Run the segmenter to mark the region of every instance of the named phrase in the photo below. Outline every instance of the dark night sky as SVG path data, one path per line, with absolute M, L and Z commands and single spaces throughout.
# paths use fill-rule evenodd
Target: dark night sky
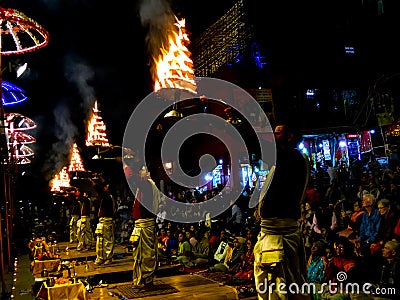
M 30 99 L 26 102 L 12 108 L 6 108 L 6 112 L 13 111 L 23 113 L 38 123 L 38 128 L 32 133 L 38 141 L 32 147 L 37 155 L 32 160 L 32 169 L 49 179 L 60 168 L 67 163 L 65 156 L 69 153 L 71 143 L 77 140 L 79 147 L 84 147 L 86 115 L 94 100 L 98 100 L 107 129 L 110 142 L 115 145 L 121 145 L 125 125 L 136 104 L 152 91 L 152 85 L 145 43 L 146 32 L 140 21 L 141 4 L 157 3 L 157 7 L 160 11 L 160 3 L 169 4 L 161 0 L 124 1 L 72 0 L 11 0 L 2 2 L 2 6 L 19 10 L 36 21 L 48 30 L 50 36 L 49 45 L 30 54 L 3 58 L 5 62 L 9 59 L 19 59 L 28 61 L 31 71 L 21 79 L 11 81 L 25 89 Z M 253 1 L 251 18 L 256 27 L 257 37 L 262 44 L 270 46 L 270 55 L 274 53 L 278 68 L 286 69 L 306 67 L 308 62 L 303 55 L 313 63 L 313 67 L 319 66 L 319 62 L 314 56 L 322 58 L 332 52 L 330 41 L 359 35 L 359 39 L 367 46 L 370 42 L 371 54 L 375 51 L 384 58 L 387 51 L 395 54 L 394 42 L 384 44 L 386 51 L 381 50 L 382 40 L 391 38 L 391 32 L 380 32 L 380 28 L 374 28 L 363 20 L 358 19 L 358 11 L 362 1 L 333 1 L 322 6 L 318 0 L 301 2 L 297 1 L 266 1 L 267 8 L 263 9 L 255 4 L 262 1 Z M 186 19 L 187 28 L 194 37 L 220 17 L 232 4 L 234 0 L 200 1 L 176 0 L 169 3 L 170 8 L 176 16 Z M 354 24 L 351 32 L 347 32 L 346 26 L 349 22 Z M 375 1 L 363 1 L 373 8 Z M 160 21 L 155 13 L 152 21 Z M 338 26 L 334 21 L 343 17 Z M 388 9 L 388 13 L 393 15 L 393 11 Z M 6 72 L 3 77 L 8 80 Z
M 3 1 L 1 6 L 19 10 L 46 28 L 50 36 L 49 43 L 46 47 L 28 54 L 3 57 L 4 65 L 9 60 L 19 59 L 28 61 L 30 69 L 22 78 L 15 80 L 6 72 L 3 77 L 26 90 L 29 100 L 17 106 L 6 108 L 6 112 L 16 112 L 23 113 L 38 123 L 38 128 L 31 133 L 38 141 L 31 145 L 36 154 L 31 166 L 34 171 L 42 173 L 47 179 L 69 162 L 66 159 L 72 142 L 76 141 L 80 147 L 84 149 L 85 131 L 85 120 L 94 100 L 98 100 L 110 142 L 114 145 L 121 145 L 126 123 L 134 109 L 136 104 L 152 91 L 152 82 L 149 69 L 149 59 L 145 42 L 147 32 L 141 22 L 143 3 L 148 7 L 155 3 L 159 12 L 164 13 L 161 3 L 173 11 L 176 16 L 186 18 L 188 23 L 192 22 L 179 10 L 183 1 L 171 3 L 161 0 L 153 1 L 107 1 L 85 0 L 79 1 L 45 0 Z M 150 11 L 149 18 L 154 18 L 154 22 L 158 21 L 156 15 L 152 16 Z M 204 12 L 208 7 L 201 7 L 197 12 Z M 220 1 L 226 5 L 233 1 Z M 219 9 L 216 13 L 220 15 L 224 12 Z M 181 10 L 188 10 L 187 4 Z M 194 31 L 199 30 L 200 26 L 195 29 L 192 23 Z
M 9 61 L 19 60 L 28 62 L 30 70 L 22 78 L 16 79 L 7 70 L 3 74 L 3 79 L 12 82 L 25 90 L 29 99 L 17 106 L 6 107 L 4 111 L 21 113 L 37 122 L 38 128 L 28 132 L 36 138 L 36 143 L 28 145 L 36 152 L 29 165 L 20 165 L 16 187 L 16 200 L 27 200 L 45 204 L 49 196 L 49 181 L 63 167 L 69 165 L 68 157 L 73 141 L 78 143 L 86 170 L 95 171 L 104 171 L 105 177 L 117 179 L 123 174 L 121 165 L 109 160 L 90 160 L 96 150 L 85 146 L 86 122 L 94 100 L 98 100 L 107 129 L 108 137 L 112 145 L 121 145 L 126 124 L 137 103 L 152 92 L 153 84 L 150 74 L 149 61 L 145 40 L 149 33 L 140 21 L 145 13 L 141 10 L 155 4 L 155 9 L 147 9 L 149 21 L 158 23 L 161 15 L 169 8 L 177 17 L 186 19 L 187 29 L 197 34 L 216 20 L 230 7 L 233 0 L 218 1 L 218 7 L 209 0 L 193 6 L 186 1 L 178 0 L 169 3 L 165 0 L 106 1 L 90 0 L 28 0 L 6 1 L 1 3 L 2 7 L 17 9 L 43 26 L 50 34 L 49 44 L 43 48 L 28 54 L 1 57 L 3 66 L 7 66 Z

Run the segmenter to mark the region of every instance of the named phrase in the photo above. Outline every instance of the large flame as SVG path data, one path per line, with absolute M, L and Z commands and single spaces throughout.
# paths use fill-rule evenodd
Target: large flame
M 71 157 L 69 166 L 68 171 L 71 172 L 75 172 L 79 171 L 85 172 L 85 168 L 84 168 L 82 159 L 80 155 L 79 150 L 76 143 L 74 143 L 73 146 L 71 153 Z
M 156 92 L 163 88 L 174 88 L 186 90 L 195 94 L 196 92 L 196 86 L 194 78 L 193 62 L 190 57 L 190 53 L 186 45 L 190 43 L 189 38 L 185 30 L 185 19 L 178 20 L 175 16 L 176 21 L 175 25 L 177 28 L 177 32 L 173 31 L 168 38 L 168 49 L 160 49 L 161 53 L 159 57 L 154 59 L 156 66 L 156 74 L 154 90 Z
M 92 114 L 90 120 L 88 124 L 87 133 L 86 146 L 96 146 L 109 147 L 110 145 L 107 137 L 106 130 L 106 126 L 100 114 L 100 110 L 98 108 L 97 100 L 96 100 L 92 109 Z
M 70 180 L 69 175 L 67 171 L 67 167 L 63 167 L 59 173 L 55 175 L 54 179 L 52 179 L 50 184 L 51 188 L 51 191 L 56 191 L 60 192 L 63 187 L 70 187 Z

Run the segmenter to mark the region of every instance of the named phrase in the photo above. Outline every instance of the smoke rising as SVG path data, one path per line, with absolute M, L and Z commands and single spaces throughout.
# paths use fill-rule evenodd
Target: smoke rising
M 160 49 L 165 49 L 168 42 L 168 36 L 170 32 L 174 30 L 175 17 L 171 8 L 168 2 L 164 0 L 141 0 L 140 5 L 139 12 L 141 23 L 147 30 L 146 43 L 147 49 L 150 56 L 154 58 L 158 58 L 161 53 Z
M 90 65 L 85 61 L 81 58 L 76 55 L 71 54 L 64 57 L 64 75 L 66 79 L 76 87 L 78 91 L 80 96 L 83 100 L 83 109 L 87 116 L 90 112 L 93 106 L 96 99 L 96 94 L 93 86 L 90 85 L 90 82 L 94 80 L 95 73 Z
M 71 112 L 69 107 L 73 101 L 64 99 L 66 100 L 58 102 L 58 103 L 53 112 L 55 121 L 55 126 L 54 131 L 56 142 L 52 144 L 50 153 L 44 165 L 44 172 L 47 180 L 51 179 L 52 175 L 50 171 L 57 173 L 66 165 L 73 143 L 75 143 L 79 132 L 78 128 L 73 122 L 71 116 Z M 94 104 L 96 97 L 94 89 L 89 82 L 94 79 L 95 72 L 92 69 L 83 59 L 81 59 L 76 55 L 70 54 L 64 57 L 64 75 L 66 79 L 79 93 L 79 97 L 83 100 L 80 105 L 83 109 L 85 114 L 88 116 Z
M 49 172 L 53 172 L 58 173 L 63 167 L 67 165 L 67 160 L 72 146 L 75 141 L 75 138 L 78 132 L 77 127 L 72 123 L 71 118 L 71 114 L 69 108 L 65 103 L 60 101 L 55 108 L 53 112 L 55 120 L 56 120 L 55 124 L 54 133 L 57 140 L 56 142 L 52 144 L 50 154 L 44 164 L 44 171 L 47 180 L 50 180 L 52 175 L 56 175 Z

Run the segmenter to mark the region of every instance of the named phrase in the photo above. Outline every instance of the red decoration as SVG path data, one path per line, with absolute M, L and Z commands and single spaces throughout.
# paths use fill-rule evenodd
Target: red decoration
M 0 22 L 1 54 L 3 55 L 20 54 L 33 51 L 48 45 L 49 35 L 47 31 L 35 21 L 17 10 L 10 8 L 4 8 L 0 7 Z

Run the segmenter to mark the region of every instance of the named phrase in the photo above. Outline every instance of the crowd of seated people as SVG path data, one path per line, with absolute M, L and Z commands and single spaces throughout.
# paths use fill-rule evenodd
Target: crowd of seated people
M 306 276 L 309 283 L 314 283 L 317 289 L 322 288 L 320 292 L 315 291 L 312 295 L 313 299 L 330 299 L 336 297 L 340 299 L 350 299 L 346 293 L 333 293 L 322 286 L 329 282 L 338 283 L 339 274 L 346 274 L 346 282 L 361 284 L 367 282 L 376 287 L 400 287 L 400 268 L 398 264 L 399 256 L 400 228 L 399 213 L 400 193 L 397 193 L 397 187 L 400 182 L 400 174 L 381 169 L 379 173 L 361 173 L 360 178 L 350 179 L 343 175 L 336 177 L 322 188 L 316 186 L 317 180 L 311 180 L 310 189 L 303 203 L 302 215 L 298 223 L 303 235 L 306 250 L 307 272 Z M 196 213 L 195 207 L 184 212 L 180 211 L 173 207 L 167 207 L 165 203 L 161 203 L 160 214 L 157 215 L 159 261 L 181 265 L 181 270 L 192 271 L 204 270 L 229 274 L 235 278 L 254 282 L 254 257 L 253 250 L 259 231 L 259 225 L 254 216 L 255 208 L 251 209 L 245 205 L 247 199 L 241 199 L 241 203 L 235 210 L 235 215 L 229 207 L 225 213 L 208 222 L 190 223 L 178 223 L 169 221 L 168 216 L 178 214 L 187 215 Z M 189 191 L 168 195 L 178 201 L 189 203 L 200 203 L 219 193 L 216 189 L 203 194 Z M 242 217 L 242 221 L 232 222 L 236 217 L 238 208 Z M 251 222 L 246 222 L 246 218 L 251 218 Z M 239 227 L 237 222 L 242 222 Z
M 298 221 L 299 228 L 303 234 L 307 265 L 307 278 L 309 283 L 314 283 L 318 288 L 329 281 L 337 282 L 339 274 L 346 274 L 347 282 L 358 283 L 370 283 L 376 286 L 388 286 L 400 287 L 399 245 L 400 239 L 400 193 L 397 189 L 400 184 L 400 172 L 386 169 L 372 168 L 364 172 L 352 172 L 360 177 L 351 177 L 350 172 L 341 171 L 339 176 L 330 176 L 325 172 L 328 182 L 322 185 L 323 179 L 315 177 L 311 178 L 308 191 L 303 202 L 302 215 Z M 220 215 L 212 219 L 208 218 L 198 223 L 180 223 L 169 221 L 171 216 L 175 217 L 179 214 L 183 218 L 198 214 L 197 207 L 189 205 L 187 211 L 180 211 L 177 207 L 169 206 L 162 200 L 157 216 L 158 242 L 159 258 L 161 262 L 180 264 L 183 270 L 193 271 L 204 270 L 229 274 L 239 279 L 254 281 L 253 269 L 254 263 L 253 249 L 260 229 L 254 208 L 248 208 L 248 197 L 252 192 L 248 189 L 241 196 L 232 211 L 233 203 Z M 194 190 L 176 193 L 169 192 L 168 196 L 177 201 L 190 204 L 200 203 L 218 195 L 218 189 L 201 193 Z M 323 293 L 314 293 L 313 299 L 329 299 L 339 296 L 324 289 Z M 324 172 L 320 170 L 313 176 L 324 176 Z M 349 295 L 340 295 L 344 300 Z
M 314 292 L 313 299 L 350 299 L 349 294 L 329 291 L 323 284 L 345 282 L 362 284 L 369 283 L 374 287 L 400 287 L 400 267 L 398 263 L 400 255 L 400 228 L 399 213 L 400 193 L 397 193 L 397 187 L 400 182 L 400 174 L 386 170 L 374 170 L 353 179 L 343 176 L 337 177 L 321 191 L 321 187 L 317 190 L 314 185 L 316 181 L 311 181 L 312 198 L 306 198 L 303 207 L 303 213 L 298 223 L 303 233 L 304 243 L 306 247 L 307 277 L 309 283 L 315 283 L 316 287 L 324 286 L 321 292 Z M 223 222 L 216 226 L 207 227 L 202 224 L 173 224 L 169 222 L 161 227 L 160 231 L 170 230 L 170 235 L 175 237 L 175 240 L 186 240 L 185 253 L 179 253 L 179 244 L 173 243 L 174 251 L 168 251 L 168 240 L 163 240 L 160 244 L 161 257 L 174 260 L 187 269 L 196 270 L 200 268 L 216 272 L 223 272 L 242 279 L 254 280 L 253 272 L 254 258 L 252 250 L 260 230 L 256 221 L 236 227 L 227 221 L 233 217 L 228 211 Z M 241 206 L 243 215 L 253 216 L 254 211 Z M 337 279 L 346 274 L 346 281 Z M 396 296 L 384 295 L 390 299 Z
M 381 296 L 386 299 L 397 299 L 399 291 L 392 290 L 400 287 L 400 274 L 398 262 L 400 255 L 400 209 L 400 195 L 397 191 L 397 187 L 400 183 L 400 173 L 385 169 L 373 168 L 363 173 L 359 178 L 341 177 L 334 177 L 324 192 L 320 192 L 317 199 L 305 199 L 302 216 L 299 222 L 303 235 L 308 260 L 307 269 L 307 279 L 318 287 L 325 283 L 325 288 L 329 282 L 356 283 L 361 285 L 367 283 L 372 285 L 371 289 L 386 287 L 386 294 Z M 313 299 L 351 299 L 351 293 L 331 293 L 326 290 L 314 293 Z M 343 275 L 347 278 L 341 282 L 337 280 Z M 373 299 L 363 294 L 364 299 Z M 397 295 L 392 294 L 397 291 Z

